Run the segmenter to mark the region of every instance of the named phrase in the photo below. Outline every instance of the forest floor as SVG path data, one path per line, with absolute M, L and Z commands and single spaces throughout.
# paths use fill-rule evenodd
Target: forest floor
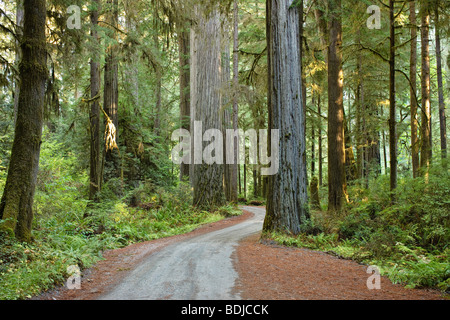
M 386 277 L 381 277 L 381 290 L 371 290 L 367 289 L 367 267 L 353 261 L 341 259 L 325 253 L 305 249 L 282 247 L 270 241 L 261 241 L 259 233 L 240 239 L 231 256 L 237 275 L 233 291 L 234 296 L 244 300 L 437 300 L 444 299 L 439 291 L 424 289 L 407 289 L 400 285 L 394 285 Z M 106 295 L 118 284 L 122 282 L 134 270 L 150 257 L 170 245 L 189 241 L 197 237 L 243 223 L 255 216 L 252 212 L 244 210 L 243 215 L 203 226 L 188 234 L 137 244 L 121 249 L 104 252 L 104 259 L 94 267 L 83 272 L 81 290 L 71 290 L 61 287 L 33 298 L 35 300 L 94 300 Z

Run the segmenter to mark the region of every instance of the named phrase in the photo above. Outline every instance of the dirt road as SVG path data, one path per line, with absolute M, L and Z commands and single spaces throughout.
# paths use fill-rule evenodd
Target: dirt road
M 105 260 L 101 261 L 94 267 L 84 272 L 80 290 L 69 290 L 63 287 L 39 296 L 38 300 L 440 300 L 444 298 L 440 292 L 432 290 L 417 290 L 407 289 L 400 285 L 391 283 L 387 278 L 381 276 L 381 290 L 369 290 L 367 286 L 368 275 L 366 266 L 348 260 L 344 260 L 328 254 L 300 248 L 287 248 L 268 242 L 261 243 L 260 238 L 265 211 L 264 207 L 242 207 L 244 215 L 227 219 L 200 227 L 191 233 L 137 244 L 125 248 L 104 252 Z
M 238 275 L 233 266 L 232 255 L 239 241 L 253 234 L 261 232 L 265 212 L 263 208 L 244 207 L 244 209 L 252 212 L 254 216 L 239 224 L 223 229 L 200 235 L 182 242 L 178 242 L 168 246 L 156 253 L 151 255 L 109 292 L 99 298 L 109 300 L 136 300 L 147 299 L 151 300 L 164 299 L 187 300 L 233 300 L 241 298 L 238 292 L 232 292 Z

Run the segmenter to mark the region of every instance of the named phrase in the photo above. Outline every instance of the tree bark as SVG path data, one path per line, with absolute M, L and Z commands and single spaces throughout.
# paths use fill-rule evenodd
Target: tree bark
M 390 10 L 389 8 L 390 16 L 390 56 L 389 60 L 390 72 L 390 78 L 389 95 L 390 105 L 389 128 L 389 139 L 390 161 L 390 189 L 392 193 L 397 187 L 397 166 L 398 162 L 397 157 L 397 140 L 396 117 L 396 107 L 395 76 L 395 31 L 394 8 L 394 0 L 390 0 L 389 2 Z M 393 192 L 391 196 L 392 201 L 396 200 L 395 199 Z
M 221 41 L 222 45 L 221 51 L 222 53 L 221 69 L 222 77 L 222 84 L 221 89 L 225 93 L 221 95 L 222 125 L 223 130 L 222 131 L 223 141 L 226 142 L 226 129 L 233 129 L 233 105 L 232 107 L 234 97 L 230 101 L 231 83 L 231 58 L 229 49 L 231 40 L 229 29 L 229 24 L 226 19 L 222 24 L 222 30 L 221 32 L 223 37 Z M 235 165 L 226 163 L 227 152 L 232 152 L 227 149 L 228 146 L 225 142 L 223 148 L 224 149 L 223 160 L 224 190 L 226 201 L 232 201 L 232 171 Z M 234 146 L 230 147 L 234 150 Z
M 343 89 L 342 49 L 342 15 L 341 0 L 336 0 L 329 3 L 330 20 L 329 33 L 330 31 L 328 54 L 328 133 L 328 184 L 329 188 L 328 195 L 328 210 L 331 212 L 341 210 L 347 198 L 345 171 L 345 149 L 344 126 Z
M 319 173 L 319 186 L 321 187 L 323 184 L 323 157 L 322 138 L 322 134 L 321 113 L 322 115 L 321 106 L 321 96 L 319 93 L 318 98 L 318 115 L 319 115 L 318 119 L 319 123 L 318 130 L 318 163 L 319 169 L 318 167 Z
M 237 0 L 234 1 L 233 20 L 234 24 L 233 33 L 233 111 L 232 116 L 233 128 L 237 133 L 238 125 L 238 112 L 239 76 L 239 44 L 238 39 L 239 33 L 238 29 L 239 19 L 239 10 Z M 239 157 L 239 146 L 238 148 L 239 137 L 235 137 L 233 142 L 234 156 L 234 163 L 230 167 L 230 201 L 236 203 L 237 203 L 238 199 L 237 182 L 238 161 Z
M 21 86 L 18 104 L 18 109 L 14 140 L 12 148 L 11 157 L 5 188 L 0 204 L 0 219 L 5 220 L 0 228 L 7 231 L 11 236 L 15 236 L 18 240 L 29 242 L 31 238 L 31 233 L 33 214 L 33 202 L 38 172 L 43 120 L 43 112 L 46 80 L 48 76 L 45 28 L 46 24 L 46 0 L 24 0 L 24 25 L 22 42 L 21 46 L 22 58 L 19 69 Z
M 364 82 L 364 78 L 362 68 L 362 54 L 359 50 L 357 59 L 358 85 L 356 95 L 356 145 L 357 143 L 356 154 L 357 178 L 364 178 L 364 152 L 363 131 L 362 124 L 363 112 L 365 108 Z M 357 34 L 357 40 L 358 44 L 361 44 L 360 37 L 360 32 L 358 29 Z
M 192 71 L 195 71 L 195 81 L 193 89 L 194 93 L 192 102 L 195 106 L 194 115 L 194 120 L 202 122 L 202 136 L 205 131 L 211 129 L 222 129 L 220 114 L 221 102 L 221 95 L 220 90 L 223 78 L 221 72 L 222 56 L 221 34 L 222 30 L 221 26 L 220 15 L 217 9 L 215 9 L 206 17 L 202 14 L 198 14 L 198 21 L 195 30 L 196 36 L 192 39 L 196 42 L 195 47 L 197 51 L 196 55 L 195 66 Z M 217 163 L 209 164 L 193 164 L 194 205 L 200 207 L 207 209 L 223 205 L 225 201 L 223 183 L 223 166 Z M 205 144 L 200 146 L 195 146 L 195 148 L 201 147 L 203 151 Z
M 100 190 L 101 181 L 100 170 L 101 149 L 100 146 L 100 108 L 99 103 L 100 95 L 100 64 L 97 50 L 93 51 L 90 66 L 90 76 L 91 100 L 92 98 L 89 117 L 90 119 L 90 175 L 89 200 L 95 200 L 97 194 Z M 91 13 L 91 37 L 94 45 L 98 43 L 99 39 L 97 30 L 100 6 L 100 0 L 93 0 L 93 4 L 95 7 Z
M 430 21 L 429 6 L 428 2 L 422 2 L 421 11 L 421 52 L 422 56 L 421 79 L 422 102 L 421 123 L 421 150 L 420 165 L 421 169 L 425 171 L 429 167 L 432 155 L 431 142 L 431 112 L 430 71 L 429 35 L 429 27 Z
M 267 0 L 267 22 L 268 56 L 269 75 L 268 79 L 269 87 L 268 103 L 269 109 L 269 129 L 279 130 L 279 169 L 277 174 L 269 176 L 269 183 L 267 205 L 267 212 L 263 227 L 264 231 L 277 231 L 290 232 L 294 234 L 301 232 L 304 224 L 310 217 L 308 208 L 306 158 L 306 141 L 305 137 L 302 89 L 299 26 L 299 10 L 292 7 L 293 0 Z M 270 148 L 270 153 L 275 160 L 277 151 Z M 270 146 L 273 141 L 269 141 Z
M 22 35 L 22 31 L 24 20 L 24 15 L 23 0 L 17 0 L 16 18 L 17 32 L 16 36 L 20 39 Z M 18 107 L 20 91 L 20 84 L 17 78 L 15 82 L 14 95 L 14 124 L 16 123 L 18 111 Z M 22 58 L 20 41 L 16 40 L 15 43 L 15 62 L 18 67 Z
M 442 56 L 441 49 L 440 32 L 439 9 L 439 1 L 436 1 L 435 10 L 435 29 L 436 51 L 437 77 L 438 85 L 439 110 L 440 128 L 441 151 L 441 155 L 444 160 L 447 156 L 447 139 L 446 124 L 445 105 L 443 87 L 442 64 Z
M 107 48 L 106 55 L 104 78 L 104 110 L 116 128 L 116 140 L 118 143 L 118 101 L 119 97 L 118 80 L 118 68 L 117 45 L 113 44 Z M 103 175 L 106 181 L 112 178 L 120 177 L 120 163 L 119 156 L 115 150 L 104 150 L 104 163 L 102 171 L 102 177 Z M 112 26 L 109 31 L 113 40 L 117 40 L 118 14 L 118 0 L 108 0 L 107 2 L 108 8 L 106 20 Z
M 311 180 L 310 186 L 311 200 L 311 206 L 313 210 L 321 210 L 320 200 L 318 184 L 318 180 L 317 177 L 313 177 Z
M 419 151 L 418 130 L 417 109 L 418 111 L 417 90 L 417 79 L 416 75 L 417 71 L 417 29 L 416 12 L 415 1 L 410 1 L 410 13 L 411 35 L 410 65 L 410 79 L 411 83 L 410 90 L 410 100 L 411 108 L 410 106 L 411 120 L 411 142 L 412 164 L 413 176 L 414 178 L 418 177 L 419 165 Z
M 187 28 L 183 25 L 179 27 L 179 49 L 180 71 L 180 114 L 181 128 L 190 131 L 190 32 Z M 180 169 L 180 181 L 189 180 L 189 164 L 182 163 Z

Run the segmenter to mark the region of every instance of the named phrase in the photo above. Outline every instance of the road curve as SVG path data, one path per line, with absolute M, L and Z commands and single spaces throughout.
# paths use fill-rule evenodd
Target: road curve
M 232 257 L 235 247 L 241 239 L 261 231 L 265 213 L 265 208 L 247 207 L 242 207 L 242 209 L 252 212 L 255 216 L 236 225 L 230 227 L 191 238 L 168 246 L 159 252 L 152 254 L 110 291 L 98 299 L 103 300 L 236 300 L 240 299 L 239 293 L 233 292 L 233 288 L 238 275 L 233 266 Z

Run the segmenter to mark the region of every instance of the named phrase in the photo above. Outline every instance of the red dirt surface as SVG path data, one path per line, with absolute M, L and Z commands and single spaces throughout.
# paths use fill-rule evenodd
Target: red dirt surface
M 371 275 L 366 272 L 368 267 L 349 260 L 345 260 L 320 252 L 304 249 L 283 247 L 271 243 L 263 244 L 259 235 L 254 235 L 242 241 L 238 247 L 235 256 L 237 270 L 240 276 L 240 280 L 235 289 L 240 291 L 242 299 L 257 300 L 440 300 L 444 299 L 440 292 L 432 290 L 407 289 L 400 285 L 393 285 L 387 277 L 381 277 L 381 290 L 368 290 L 367 281 Z

